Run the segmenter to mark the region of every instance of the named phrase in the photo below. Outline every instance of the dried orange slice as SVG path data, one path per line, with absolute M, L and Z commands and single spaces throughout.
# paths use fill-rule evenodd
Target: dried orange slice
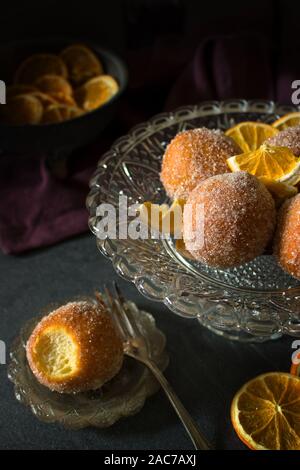
M 3 108 L 3 118 L 6 123 L 14 125 L 38 124 L 41 120 L 43 112 L 43 107 L 40 101 L 36 97 L 28 95 L 19 95 L 11 99 L 9 103 L 1 107 L 1 112 Z
M 70 84 L 65 78 L 57 75 L 47 74 L 49 75 L 44 75 L 38 78 L 35 83 L 36 87 L 42 92 L 47 94 L 59 96 L 71 96 L 73 92 L 72 86 Z
M 245 153 L 250 151 L 257 150 L 266 139 L 273 136 L 278 133 L 278 130 L 271 126 L 267 124 L 259 122 L 252 122 L 243 122 L 238 124 L 232 128 L 228 129 L 225 134 L 233 139 Z
M 183 239 L 176 239 L 175 241 L 175 245 L 176 251 L 177 251 L 184 257 L 195 261 L 195 259 L 187 249 L 186 247 Z
M 59 104 L 55 104 L 48 107 L 44 112 L 42 119 L 42 123 L 46 124 L 63 122 L 63 121 L 67 120 L 72 119 L 79 116 L 83 113 L 83 111 L 76 107 L 72 107 L 64 105 Z
M 139 218 L 141 222 L 153 229 L 161 233 L 167 234 L 174 235 L 178 238 L 181 237 L 182 232 L 183 214 L 183 209 L 185 202 L 179 199 L 175 199 L 171 206 L 167 204 L 158 205 L 147 201 L 140 205 L 139 210 Z
M 23 94 L 31 93 L 37 91 L 38 91 L 37 88 L 31 85 L 17 84 L 13 84 L 15 85 L 8 86 L 6 92 L 7 100 L 9 100 L 14 97 Z
M 44 112 L 42 118 L 42 123 L 44 124 L 57 123 L 62 122 L 62 117 L 59 110 L 59 106 L 60 105 L 56 104 L 48 107 Z
M 238 171 L 246 171 L 258 177 L 263 176 L 274 181 L 284 182 L 290 185 L 295 185 L 300 179 L 300 158 L 294 156 L 291 150 L 286 147 L 275 147 L 268 144 L 263 144 L 259 149 L 231 157 L 227 161 L 228 166 L 233 172 Z
M 254 450 L 300 450 L 300 378 L 287 373 L 274 372 L 261 375 L 245 384 L 237 393 L 232 401 L 231 410 L 231 418 L 234 429 L 241 440 L 250 448 Z
M 68 81 L 64 78 L 59 76 L 53 75 L 45 75 L 38 78 L 35 84 L 42 92 L 46 93 L 50 96 L 57 102 L 65 105 L 72 106 L 76 107 L 76 103 L 72 95 L 73 91 L 72 87 Z
M 62 117 L 62 120 L 67 120 L 72 119 L 79 116 L 83 114 L 83 111 L 77 107 L 73 106 L 60 105 L 59 107 L 59 111 Z
M 284 200 L 288 198 L 290 198 L 294 196 L 298 193 L 298 188 L 289 184 L 280 182 L 267 178 L 263 176 L 264 177 L 259 177 L 260 181 L 264 184 L 275 199 L 278 203 L 279 205 Z
M 65 78 L 67 77 L 67 69 L 64 63 L 61 58 L 53 54 L 35 54 L 26 59 L 19 67 L 15 75 L 15 83 L 22 84 L 34 84 L 38 77 L 49 74 L 61 76 Z
M 57 103 L 68 106 L 77 107 L 77 105 L 75 99 L 72 97 L 74 96 L 66 95 L 52 93 L 51 96 Z
M 56 102 L 51 96 L 46 94 L 39 91 L 35 91 L 27 94 L 28 96 L 32 96 L 36 98 L 40 101 L 43 106 L 44 109 L 48 107 L 49 106 L 54 105 Z
M 281 131 L 289 127 L 292 127 L 300 125 L 300 112 L 292 112 L 285 115 L 278 119 L 273 123 L 272 124 L 273 127 L 280 131 Z
M 108 75 L 100 75 L 90 80 L 83 85 L 75 91 L 74 95 L 78 106 L 86 111 L 90 111 L 99 107 L 105 103 L 113 97 L 118 91 L 119 87 L 116 81 L 112 76 Z
M 70 79 L 76 84 L 79 85 L 92 78 L 103 73 L 103 68 L 97 56 L 87 47 L 83 45 L 79 44 L 75 44 L 68 47 L 63 50 L 60 55 L 67 67 Z

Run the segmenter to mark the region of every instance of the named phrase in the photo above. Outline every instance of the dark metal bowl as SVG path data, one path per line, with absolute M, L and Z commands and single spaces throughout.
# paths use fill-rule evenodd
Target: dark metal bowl
M 42 152 L 48 156 L 54 155 L 67 154 L 80 147 L 94 140 L 106 126 L 113 117 L 120 98 L 127 84 L 127 70 L 122 60 L 113 53 L 87 40 L 68 38 L 55 38 L 57 39 L 29 40 L 2 45 L 0 49 L 0 60 L 2 70 L 0 79 L 4 80 L 6 84 L 10 84 L 17 67 L 25 58 L 35 53 L 57 53 L 70 44 L 83 43 L 90 47 L 103 63 L 105 73 L 112 75 L 117 81 L 120 87 L 118 92 L 106 104 L 95 110 L 71 120 L 53 124 L 29 125 L 16 126 L 0 123 L 0 149 L 7 152 L 23 153 L 36 152 Z

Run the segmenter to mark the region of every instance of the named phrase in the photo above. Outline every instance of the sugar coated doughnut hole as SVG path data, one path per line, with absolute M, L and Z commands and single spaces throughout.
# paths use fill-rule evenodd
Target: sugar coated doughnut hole
M 256 177 L 244 172 L 235 172 L 211 177 L 200 183 L 190 194 L 184 209 L 184 216 L 183 233 L 185 246 L 195 259 L 213 267 L 228 268 L 241 265 L 253 259 L 263 253 L 274 231 L 276 215 L 274 200 L 266 188 Z
M 122 366 L 123 358 L 123 347 L 122 342 L 108 313 L 105 306 L 101 304 L 96 305 L 91 302 L 82 301 L 78 302 L 71 302 L 55 310 L 39 322 L 32 333 L 27 343 L 26 348 L 27 357 L 31 370 L 40 383 L 55 391 L 63 393 L 74 393 L 97 389 L 116 375 Z
M 283 130 L 271 138 L 267 139 L 265 142 L 273 146 L 277 146 L 288 147 L 292 151 L 295 156 L 300 156 L 300 126 L 291 127 Z
M 240 149 L 232 139 L 226 136 L 220 130 L 212 130 L 205 128 L 199 128 L 182 132 L 176 135 L 167 147 L 162 161 L 161 180 L 168 195 L 172 198 L 186 199 L 190 191 L 202 180 L 214 175 L 226 173 L 230 171 L 225 160 L 231 156 L 242 153 Z
M 278 214 L 278 219 L 276 232 L 274 240 L 274 253 L 280 265 L 287 273 L 300 280 L 300 193 L 294 197 L 286 201 L 281 207 Z

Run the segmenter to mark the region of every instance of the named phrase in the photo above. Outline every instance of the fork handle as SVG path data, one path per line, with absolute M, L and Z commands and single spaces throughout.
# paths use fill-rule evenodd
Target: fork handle
M 208 443 L 205 438 L 201 434 L 195 422 L 190 415 L 176 394 L 163 374 L 153 361 L 144 361 L 145 365 L 150 369 L 162 387 L 177 414 L 185 428 L 191 439 L 194 445 L 195 449 L 200 450 L 209 450 L 211 449 Z

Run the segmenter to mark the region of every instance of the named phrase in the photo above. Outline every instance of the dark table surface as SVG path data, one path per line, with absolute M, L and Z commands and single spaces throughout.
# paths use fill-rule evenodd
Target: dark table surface
M 185 320 L 172 313 L 163 305 L 149 301 L 140 295 L 132 284 L 118 278 L 110 262 L 98 253 L 93 235 L 84 235 L 52 247 L 18 257 L 0 256 L 1 281 L 0 286 L 0 339 L 6 342 L 7 349 L 25 321 L 38 314 L 40 309 L 54 301 L 64 302 L 82 294 L 90 294 L 108 280 L 118 279 L 126 296 L 154 315 L 158 325 L 166 333 L 170 362 L 165 374 L 178 394 L 209 440 L 218 449 L 241 449 L 245 448 L 236 436 L 230 422 L 230 403 L 235 392 L 244 382 L 261 373 L 276 370 L 288 371 L 290 364 L 292 351 L 291 347 L 292 337 L 260 344 L 244 344 L 228 341 L 199 326 L 195 320 Z M 12 384 L 8 381 L 6 366 L 0 364 L 0 449 L 103 449 L 107 450 L 156 449 L 166 450 L 193 449 L 189 439 L 162 391 L 147 400 L 144 407 L 137 415 L 122 420 L 104 431 L 91 428 L 78 431 L 67 430 L 58 425 L 41 423 L 32 414 L 30 410 L 15 400 Z

